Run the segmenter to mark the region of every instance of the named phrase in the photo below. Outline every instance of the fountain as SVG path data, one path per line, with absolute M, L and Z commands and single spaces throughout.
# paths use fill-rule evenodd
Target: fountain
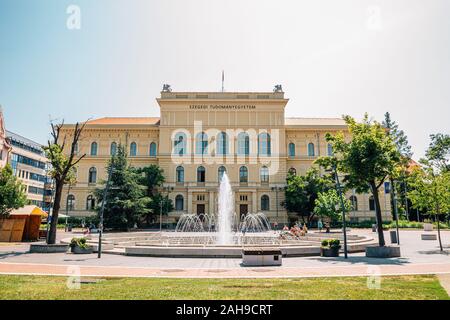
M 226 173 L 224 173 L 220 182 L 218 204 L 218 231 L 217 244 L 223 245 L 232 244 L 233 240 L 232 231 L 232 223 L 234 215 L 234 203 L 233 194 L 229 180 L 229 179 Z

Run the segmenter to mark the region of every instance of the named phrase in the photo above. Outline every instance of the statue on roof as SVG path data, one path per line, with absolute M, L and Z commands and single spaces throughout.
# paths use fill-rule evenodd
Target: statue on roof
M 279 85 L 275 85 L 273 91 L 274 93 L 279 92 L 283 92 L 282 87 L 282 85 L 278 84 Z
M 171 92 L 172 90 L 170 85 L 168 84 L 163 84 L 163 87 L 162 92 Z

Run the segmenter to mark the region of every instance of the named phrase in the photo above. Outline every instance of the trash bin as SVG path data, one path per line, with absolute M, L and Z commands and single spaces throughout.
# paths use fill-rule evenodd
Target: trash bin
M 398 233 L 394 230 L 395 231 L 390 231 L 391 244 L 392 243 L 398 243 L 397 234 Z

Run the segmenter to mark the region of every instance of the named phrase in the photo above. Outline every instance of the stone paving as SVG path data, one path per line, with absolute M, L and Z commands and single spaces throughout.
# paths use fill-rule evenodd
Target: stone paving
M 442 231 L 442 239 L 446 250 L 441 254 L 437 241 L 426 241 L 419 239 L 422 231 L 400 230 L 400 236 L 402 257 L 387 259 L 366 258 L 363 253 L 350 254 L 348 259 L 343 258 L 299 257 L 283 258 L 283 267 L 241 267 L 241 259 L 211 258 L 178 258 L 134 257 L 118 255 L 104 254 L 100 260 L 96 254 L 89 255 L 57 254 L 28 254 L 29 244 L 0 245 L 0 274 L 43 274 L 66 275 L 78 272 L 82 275 L 105 276 L 160 277 L 208 277 L 213 278 L 236 277 L 295 277 L 334 276 L 416 274 L 450 274 L 450 231 Z M 364 233 L 376 236 L 369 230 L 358 230 L 354 229 L 350 232 L 360 234 Z M 61 232 L 57 238 L 71 237 L 71 234 Z M 387 244 L 390 236 L 386 231 L 385 235 Z

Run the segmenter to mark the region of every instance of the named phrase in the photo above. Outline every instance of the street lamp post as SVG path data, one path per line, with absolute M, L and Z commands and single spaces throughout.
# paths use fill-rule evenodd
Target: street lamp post
M 396 222 L 397 244 L 400 245 L 399 232 L 398 215 L 397 200 L 395 190 L 395 181 L 393 181 L 392 184 L 391 188 L 392 192 L 393 201 L 395 218 Z
M 65 232 L 69 231 L 68 230 L 68 219 L 69 205 L 68 207 L 69 202 L 69 198 L 71 186 L 71 185 L 69 182 L 68 189 L 66 203 L 66 210 L 65 227 Z
M 344 247 L 344 256 L 346 260 L 348 257 L 347 244 L 346 227 L 345 208 L 342 192 L 340 184 L 336 165 L 333 165 L 333 167 L 335 175 L 336 184 L 338 191 L 340 199 L 342 212 L 343 223 L 343 227 Z
M 282 187 L 276 186 L 271 188 L 273 192 L 274 190 L 276 194 L 276 221 L 278 225 L 279 215 L 279 204 L 278 191 L 282 191 L 283 189 Z
M 110 185 L 111 176 L 113 171 L 113 170 L 112 166 L 108 171 L 108 178 L 105 189 L 104 191 L 102 204 L 100 212 L 99 234 L 98 241 L 98 258 L 101 258 L 102 242 L 103 225 L 104 221 L 104 209 L 108 192 Z
M 160 233 L 162 233 L 162 217 L 163 207 L 164 199 L 165 198 L 161 197 L 160 208 Z M 162 189 L 163 191 L 167 191 L 167 196 L 169 196 L 169 194 L 173 189 L 173 187 L 163 187 Z

